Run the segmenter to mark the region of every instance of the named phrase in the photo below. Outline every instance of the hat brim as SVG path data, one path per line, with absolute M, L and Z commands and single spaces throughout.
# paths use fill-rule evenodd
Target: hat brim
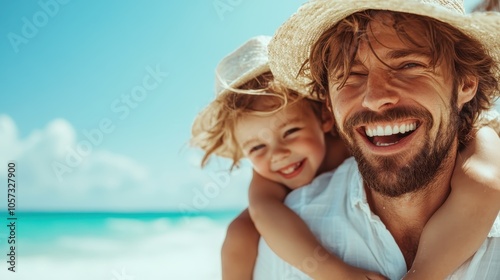
M 471 37 L 482 43 L 485 49 L 492 57 L 498 66 L 500 62 L 500 14 L 492 12 L 484 13 L 462 14 L 444 7 L 416 1 L 386 0 L 317 0 L 306 3 L 277 30 L 269 45 L 269 51 L 270 67 L 276 79 L 298 92 L 306 92 L 310 90 L 306 85 L 311 82 L 310 78 L 298 74 L 303 64 L 309 57 L 311 47 L 327 29 L 331 28 L 341 20 L 354 13 L 370 9 L 409 13 L 430 17 L 449 24 Z M 496 73 L 498 79 L 500 73 Z
M 247 72 L 242 74 L 229 85 L 223 89 L 218 92 L 217 91 L 217 96 L 221 96 L 226 94 L 232 91 L 232 89 L 236 89 L 253 79 L 267 72 L 271 71 L 268 63 L 266 63 L 254 68 Z

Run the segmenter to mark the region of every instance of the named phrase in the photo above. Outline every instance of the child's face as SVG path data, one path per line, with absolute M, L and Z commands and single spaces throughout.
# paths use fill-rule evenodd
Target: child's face
M 265 178 L 281 183 L 292 189 L 298 188 L 311 182 L 316 175 L 322 163 L 326 153 L 324 133 L 332 128 L 333 120 L 320 121 L 309 105 L 303 100 L 287 106 L 273 115 L 265 116 L 256 116 L 250 115 L 244 116 L 237 121 L 235 132 L 235 137 L 245 156 L 251 161 L 255 171 Z

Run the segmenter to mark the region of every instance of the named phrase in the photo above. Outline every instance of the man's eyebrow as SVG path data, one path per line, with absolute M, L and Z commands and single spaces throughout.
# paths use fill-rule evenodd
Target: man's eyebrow
M 387 53 L 387 57 L 391 59 L 397 59 L 406 57 L 411 56 L 424 56 L 428 57 L 429 55 L 429 53 L 427 52 L 415 50 L 407 49 L 401 49 L 399 50 L 392 50 Z
M 352 62 L 351 65 L 351 67 L 363 65 L 363 63 L 359 60 L 360 59 L 356 57 Z

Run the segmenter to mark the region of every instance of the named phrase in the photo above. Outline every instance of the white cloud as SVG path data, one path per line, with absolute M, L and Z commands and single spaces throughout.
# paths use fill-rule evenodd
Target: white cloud
M 240 208 L 247 204 L 247 191 L 250 174 L 248 169 L 237 170 L 230 174 L 220 171 L 220 166 L 202 169 L 195 162 L 200 158 L 190 150 L 183 155 L 174 170 L 164 167 L 150 168 L 129 157 L 104 150 L 99 147 L 101 141 L 94 141 L 99 137 L 79 139 L 72 125 L 64 119 L 53 120 L 44 128 L 32 131 L 25 139 L 20 139 L 14 121 L 8 116 L 0 114 L 0 163 L 5 167 L 9 161 L 15 160 L 17 166 L 18 190 L 22 207 L 26 209 L 41 210 L 101 210 L 106 211 L 179 210 L 192 209 L 199 211 L 215 209 Z M 6 178 L 6 168 L 0 168 L 0 178 Z M 0 198 L 5 197 L 7 193 L 1 192 Z
M 116 189 L 126 186 L 126 182 L 135 183 L 143 181 L 148 175 L 146 169 L 132 160 L 123 156 L 100 150 L 98 146 L 92 146 L 89 152 L 79 149 L 79 145 L 82 141 L 77 142 L 75 130 L 66 120 L 58 119 L 51 121 L 44 129 L 34 131 L 24 140 L 18 139 L 17 130 L 13 121 L 9 116 L 0 116 L 0 139 L 8 139 L 0 145 L 0 159 L 4 162 L 11 160 L 17 161 L 19 177 L 24 187 L 29 188 L 34 191 L 45 189 L 57 189 L 61 192 L 85 192 L 93 188 Z M 5 176 L 6 170 L 2 168 L 3 176 Z M 54 167 L 61 166 L 61 171 Z

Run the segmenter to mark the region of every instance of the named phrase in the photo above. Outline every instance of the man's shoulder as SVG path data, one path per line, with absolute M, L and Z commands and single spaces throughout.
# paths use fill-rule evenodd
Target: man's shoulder
M 500 213 L 499 213 L 488 235 L 488 237 L 496 238 L 500 238 Z

